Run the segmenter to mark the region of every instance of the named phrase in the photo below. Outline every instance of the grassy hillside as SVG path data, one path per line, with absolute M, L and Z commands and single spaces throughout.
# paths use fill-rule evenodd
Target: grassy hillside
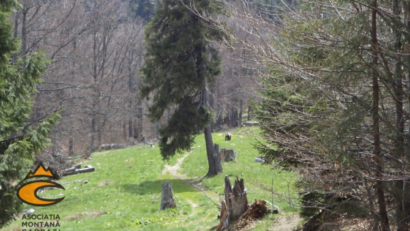
M 60 203 L 52 206 L 44 207 L 25 206 L 36 209 L 36 214 L 58 214 L 60 218 L 60 229 L 64 231 L 91 230 L 205 230 L 217 225 L 217 219 L 218 211 L 211 201 L 192 185 L 194 181 L 197 187 L 205 188 L 206 193 L 217 202 L 223 193 L 223 178 L 227 175 L 231 175 L 231 181 L 237 176 L 244 178 L 248 193 L 248 199 L 251 204 L 257 198 L 272 201 L 271 187 L 273 178 L 274 196 L 274 203 L 280 207 L 282 213 L 296 211 L 295 206 L 290 206 L 289 200 L 280 195 L 286 195 L 291 194 L 295 197 L 294 183 L 297 178 L 297 174 L 276 170 L 271 170 L 269 166 L 254 162 L 254 158 L 259 155 L 252 147 L 253 138 L 248 135 L 248 131 L 257 132 L 253 129 L 242 129 L 232 132 L 233 136 L 231 141 L 225 141 L 222 133 L 213 134 L 214 140 L 222 148 L 233 148 L 237 155 L 237 162 L 223 164 L 224 173 L 210 179 L 204 179 L 201 183 L 197 181 L 207 173 L 207 162 L 203 135 L 199 135 L 196 139 L 196 143 L 191 152 L 177 155 L 168 163 L 161 160 L 158 147 L 153 148 L 146 146 L 131 147 L 126 149 L 93 153 L 93 160 L 83 162 L 82 165 L 91 165 L 97 168 L 95 172 L 66 177 L 60 181 L 66 190 L 49 190 L 41 194 L 42 197 L 60 197 L 64 195 L 65 199 Z M 174 197 L 177 202 L 177 208 L 172 210 L 158 211 L 160 204 L 161 185 L 166 181 L 173 183 Z M 255 224 L 252 230 L 264 230 L 273 225 L 275 216 L 271 216 Z M 22 222 L 20 218 L 4 230 L 22 230 Z M 163 171 L 166 165 L 176 165 L 181 157 L 185 157 L 179 168 L 167 172 Z

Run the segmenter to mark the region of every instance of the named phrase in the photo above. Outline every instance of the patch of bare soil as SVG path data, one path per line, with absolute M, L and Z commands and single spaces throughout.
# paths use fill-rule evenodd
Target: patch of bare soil
M 100 216 L 104 214 L 106 214 L 106 212 L 99 211 L 96 211 L 92 212 L 83 212 L 75 214 L 72 215 L 67 217 L 66 220 L 69 221 L 75 220 L 79 220 L 85 216 L 88 216 L 90 218 L 95 218 Z
M 190 155 L 190 151 L 189 153 L 186 153 L 185 155 L 178 159 L 176 165 L 171 166 L 169 165 L 165 165 L 163 170 L 162 173 L 164 175 L 168 172 L 174 177 L 181 179 L 181 178 L 185 178 L 186 176 L 187 175 L 178 173 L 178 171 L 181 167 L 181 165 L 185 158 L 189 156 Z
M 98 186 L 101 186 L 99 187 L 109 185 L 111 182 L 107 179 L 105 179 L 99 183 L 98 182 Z
M 299 214 L 289 214 L 291 215 L 279 216 L 277 217 L 269 231 L 289 231 L 296 230 L 300 220 L 301 220 Z

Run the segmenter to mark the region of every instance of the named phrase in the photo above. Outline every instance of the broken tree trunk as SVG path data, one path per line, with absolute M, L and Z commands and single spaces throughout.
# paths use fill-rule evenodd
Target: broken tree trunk
M 221 160 L 225 162 L 231 161 L 235 161 L 236 159 L 235 154 L 233 149 L 221 149 L 220 152 Z
M 207 146 L 207 151 L 209 168 L 208 172 L 206 176 L 207 177 L 211 177 L 217 175 L 217 174 L 222 172 L 222 168 L 220 155 L 219 146 L 218 144 L 214 144 L 214 146 L 213 147 L 209 147 Z M 211 148 L 210 149 L 210 151 L 208 151 L 208 148 Z M 206 136 L 208 134 L 205 134 L 205 138 Z
M 160 210 L 164 210 L 167 208 L 176 208 L 176 203 L 173 197 L 172 184 L 167 181 L 162 185 L 162 186 Z
M 225 178 L 225 201 L 221 201 L 222 207 L 220 218 L 220 223 L 217 228 L 217 231 L 228 230 L 230 225 L 233 225 L 238 219 L 248 208 L 247 194 L 244 185 L 244 180 L 236 178 L 233 188 L 227 175 Z

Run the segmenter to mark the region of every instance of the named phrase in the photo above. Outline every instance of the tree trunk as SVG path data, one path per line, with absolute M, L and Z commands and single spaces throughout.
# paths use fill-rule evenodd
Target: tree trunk
M 135 140 L 139 140 L 141 139 L 139 129 L 138 119 L 135 117 L 134 116 L 133 125 L 133 137 Z
M 98 142 L 97 144 L 98 150 L 101 146 L 102 138 L 102 127 L 99 127 L 97 131 L 98 137 Z
M 220 145 L 216 144 L 212 147 L 208 147 L 208 142 L 206 142 L 207 155 L 209 168 L 206 177 L 211 177 L 216 175 L 222 172 L 222 168 L 221 161 L 219 153 L 219 146 Z M 212 143 L 212 138 L 210 130 L 210 126 L 208 126 L 204 131 L 205 136 L 205 140 L 210 139 Z
M 251 119 L 251 106 L 248 106 L 248 115 L 247 120 L 250 121 Z
M 133 129 L 132 124 L 133 126 L 132 120 L 132 116 L 130 113 L 128 121 L 128 138 L 131 139 L 133 138 Z
M 395 152 L 396 158 L 403 160 L 405 159 L 404 132 L 404 126 L 403 97 L 402 67 L 401 52 L 402 52 L 401 45 L 401 32 L 394 23 L 393 25 L 393 33 L 394 49 L 396 53 L 394 63 L 394 80 L 393 89 L 395 89 L 395 93 L 396 101 L 395 99 L 396 109 L 396 125 Z M 396 208 L 396 215 L 397 231 L 401 231 L 410 230 L 410 206 L 407 202 L 407 207 L 405 202 L 408 201 L 409 199 L 409 193 L 406 193 L 404 182 L 405 181 L 399 180 L 395 181 L 394 188 L 393 192 L 394 192 Z M 393 0 L 392 5 L 393 16 L 396 21 L 400 23 L 400 17 L 399 0 Z M 401 170 L 404 166 L 400 166 Z
M 239 101 L 240 105 L 239 118 L 239 126 L 242 127 L 242 123 L 243 109 L 243 101 L 241 98 Z
M 380 134 L 379 109 L 379 88 L 377 68 L 378 62 L 378 49 L 377 30 L 376 26 L 377 4 L 377 0 L 372 1 L 372 25 L 371 36 L 372 40 L 373 60 L 373 71 L 372 75 L 373 97 L 372 113 L 373 121 L 373 137 L 374 147 L 373 154 L 376 160 L 376 176 L 379 180 L 382 178 L 383 164 L 382 158 L 380 138 Z M 383 185 L 382 181 L 376 181 L 376 192 L 378 200 L 379 208 L 379 213 L 381 221 L 382 229 L 384 231 L 390 231 L 386 207 Z
M 406 4 L 405 11 L 407 23 L 406 22 L 407 28 L 407 33 L 409 33 L 410 31 L 410 4 Z M 406 155 L 407 153 L 406 160 L 409 161 L 410 161 L 410 124 L 409 122 L 408 132 L 406 138 L 407 136 L 407 150 Z M 410 112 L 410 96 L 409 92 L 410 88 L 410 69 L 407 74 L 408 78 L 407 88 L 408 90 L 407 94 L 408 98 L 408 109 Z M 410 36 L 406 36 L 407 40 L 407 53 L 409 53 L 410 49 Z M 407 66 L 410 65 L 410 55 L 407 55 Z
M 229 112 L 230 112 L 230 110 L 229 105 L 226 105 L 226 114 L 224 119 L 224 123 L 229 126 L 231 126 L 231 116 Z
M 129 59 L 128 62 L 128 92 L 130 96 L 129 98 L 128 105 L 129 109 L 128 120 L 128 136 L 129 140 L 132 140 L 133 138 L 133 125 L 132 121 L 133 115 L 133 92 L 134 92 L 133 88 L 133 84 L 132 66 L 132 59 Z M 132 54 L 129 55 L 132 57 Z
M 211 125 L 209 124 L 204 130 L 205 141 L 206 143 L 206 147 L 208 162 L 209 167 L 208 172 L 206 175 L 207 177 L 211 177 L 216 175 L 221 172 L 222 172 L 222 166 L 220 160 L 219 151 L 219 147 L 216 143 L 215 145 L 215 149 L 214 146 L 211 131 Z M 202 95 L 202 104 L 204 107 L 208 107 L 207 94 L 207 88 L 206 90 L 207 83 L 206 78 L 207 77 L 203 76 L 203 87 L 201 97 Z M 197 66 L 201 67 L 202 65 L 201 61 L 199 59 Z M 198 76 L 199 74 L 200 76 L 200 72 L 199 70 L 202 68 L 198 68 Z
M 160 125 L 158 121 L 157 121 L 155 125 L 155 133 L 156 139 L 159 139 L 159 131 Z
M 73 144 L 73 138 L 71 137 L 69 137 L 69 155 L 74 155 Z
M 123 140 L 125 143 L 129 142 L 128 138 L 127 137 L 127 128 L 126 119 L 123 119 L 123 127 L 122 125 L 123 133 Z
M 162 186 L 160 210 L 164 210 L 167 208 L 176 208 L 176 203 L 173 197 L 173 195 L 172 184 L 167 181 L 162 185 Z
M 23 59 L 26 60 L 26 56 L 25 55 L 27 51 L 27 15 L 28 11 L 27 7 L 23 4 L 22 16 L 22 26 L 21 31 L 22 29 L 22 34 L 21 43 L 22 41 L 21 48 L 21 54 L 23 55 Z M 26 65 L 24 61 L 24 66 Z
M 16 10 L 15 14 L 14 29 L 14 36 L 15 38 L 18 37 L 18 32 L 19 18 L 19 14 L 20 10 Z M 14 64 L 17 60 L 17 54 L 15 54 L 17 53 L 13 54 L 13 62 Z
M 228 230 L 230 225 L 234 224 L 234 222 L 238 220 L 241 215 L 245 213 L 248 208 L 247 193 L 244 186 L 244 180 L 236 178 L 233 189 L 228 176 L 225 176 L 225 200 L 221 202 L 222 208 L 220 218 L 220 223 L 216 230 L 219 231 L 224 230 Z
M 211 93 L 209 99 L 209 109 L 214 112 L 215 110 L 214 111 L 215 97 L 215 84 L 213 83 L 211 84 L 210 85 L 210 89 Z M 213 118 L 212 121 L 210 125 L 211 127 L 211 132 L 214 132 L 215 124 L 215 122 Z
M 136 136 L 139 137 L 142 135 L 143 131 L 143 114 L 142 101 L 140 100 L 138 100 L 137 107 L 137 112 L 136 119 L 137 117 L 136 126 Z
M 86 158 L 90 157 L 92 152 L 94 152 L 95 148 L 94 146 L 95 138 L 95 118 L 93 114 L 91 122 L 91 133 L 90 150 L 90 154 L 86 155 Z
M 232 107 L 231 114 L 231 127 L 237 127 L 238 125 L 238 120 L 239 122 L 238 115 L 238 111 L 236 107 Z

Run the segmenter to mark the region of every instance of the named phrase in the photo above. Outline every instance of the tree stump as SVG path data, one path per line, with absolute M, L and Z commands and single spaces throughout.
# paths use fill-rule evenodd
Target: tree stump
M 236 157 L 233 149 L 221 149 L 220 152 L 221 160 L 225 162 L 231 161 L 235 161 L 236 159 Z
M 236 178 L 235 183 L 233 188 L 227 175 L 225 178 L 225 200 L 221 202 L 222 206 L 220 218 L 220 223 L 217 227 L 217 231 L 228 230 L 229 226 L 239 219 L 238 218 L 248 209 L 247 193 L 244 185 L 244 180 Z
M 162 185 L 162 186 L 160 210 L 164 210 L 167 208 L 176 208 L 176 203 L 173 197 L 172 184 L 167 181 Z

